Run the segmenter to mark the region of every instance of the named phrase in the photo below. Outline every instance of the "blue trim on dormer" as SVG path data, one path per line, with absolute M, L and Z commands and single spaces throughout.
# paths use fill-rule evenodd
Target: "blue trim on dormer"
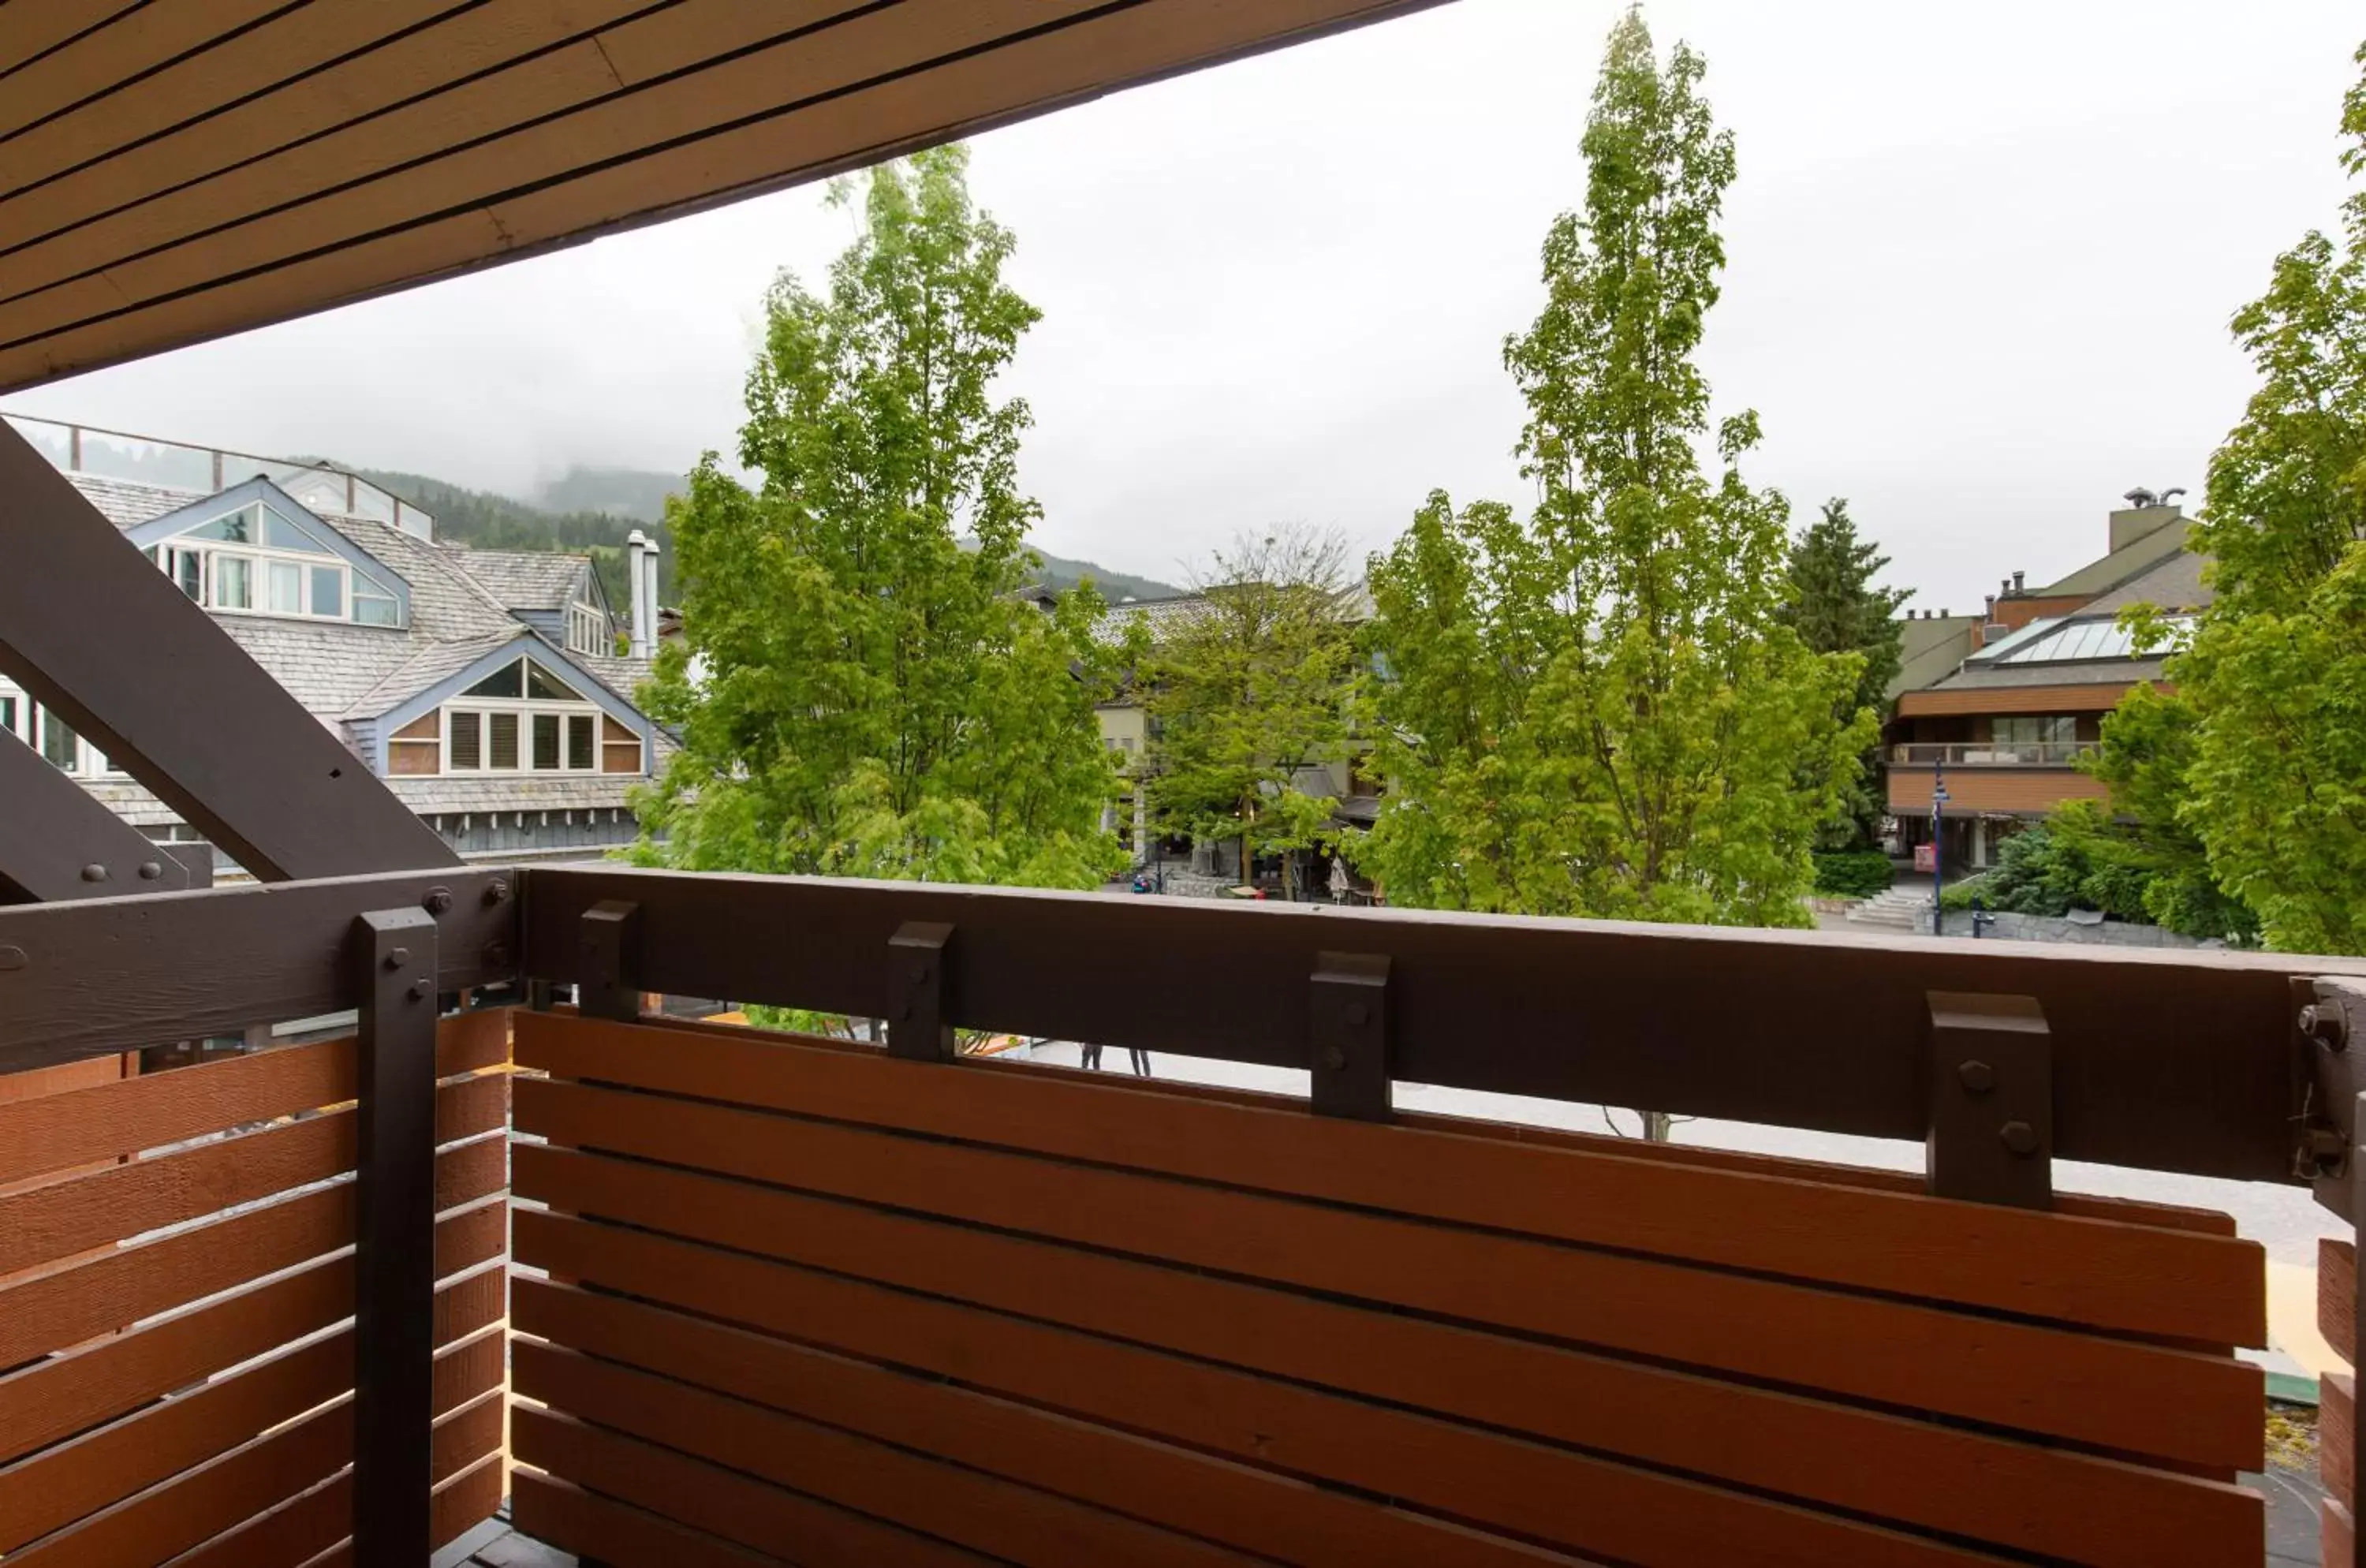
M 655 722 L 616 694 L 603 682 L 579 664 L 549 639 L 522 626 L 519 636 L 479 657 L 469 665 L 408 697 L 370 720 L 375 728 L 371 765 L 381 777 L 388 776 L 389 739 L 395 732 L 439 707 L 523 655 L 534 658 L 572 685 L 582 697 L 641 738 L 645 778 L 655 761 Z M 624 774 L 595 775 L 572 774 L 568 776 L 631 777 Z
M 394 629 L 407 629 L 411 623 L 411 584 L 397 570 L 356 545 L 268 479 L 257 476 L 179 509 L 125 529 L 125 536 L 144 550 L 250 504 L 262 502 L 317 544 L 374 579 L 397 600 L 398 625 Z

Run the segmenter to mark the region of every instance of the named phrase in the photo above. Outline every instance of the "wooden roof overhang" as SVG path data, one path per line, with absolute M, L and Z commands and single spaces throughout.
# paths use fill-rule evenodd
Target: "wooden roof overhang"
M 7 0 L 0 6 L 0 392 L 283 320 L 839 172 L 1132 85 L 1437 3 L 1434 0 Z

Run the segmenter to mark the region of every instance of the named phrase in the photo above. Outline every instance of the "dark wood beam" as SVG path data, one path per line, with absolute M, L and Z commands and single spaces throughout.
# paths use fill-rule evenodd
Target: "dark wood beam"
M 501 983 L 515 977 L 519 897 L 506 868 L 426 872 L 0 908 L 0 1075 L 174 1041 L 241 1032 L 250 1025 L 331 1014 L 361 1003 L 351 950 L 356 918 L 376 911 L 415 906 L 435 916 L 438 994 Z
M 2257 1180 L 2293 1181 L 2304 1077 L 2289 984 L 2294 975 L 2366 975 L 2361 959 L 2115 949 L 1511 918 L 813 879 L 672 874 L 617 868 L 533 867 L 526 879 L 525 974 L 535 981 L 580 981 L 582 916 L 606 900 L 637 908 L 626 987 L 877 1018 L 889 1009 L 889 941 L 910 922 L 947 922 L 958 935 L 943 950 L 944 1024 L 1298 1068 L 1315 1059 L 1309 979 L 1339 953 L 1386 962 L 1386 1071 L 1396 1080 L 1921 1142 L 1929 1123 L 1932 991 L 2034 998 L 2049 1028 L 2054 1156 Z
M 288 880 L 458 864 L 458 855 L 393 795 L 348 749 L 165 577 L 17 433 L 0 423 L 0 668 L 262 880 Z
M 53 902 L 186 889 L 191 879 L 183 863 L 90 795 L 83 786 L 5 729 L 0 731 L 0 902 Z

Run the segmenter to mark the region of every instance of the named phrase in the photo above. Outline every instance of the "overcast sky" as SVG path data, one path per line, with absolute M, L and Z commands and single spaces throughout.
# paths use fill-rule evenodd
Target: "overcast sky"
M 2363 22 L 2352 0 L 1898 5 L 1892 0 L 1656 0 L 1646 13 L 1663 49 L 1681 36 L 1707 56 L 1707 95 L 1739 139 L 1740 175 L 1727 200 L 1729 264 L 1705 352 L 1719 412 L 1757 408 L 1768 437 L 1748 472 L 1790 496 L 1797 521 L 1840 493 L 1924 608 L 1967 609 L 2014 568 L 2041 581 L 2101 552 L 2104 512 L 2132 485 L 2192 487 L 2249 389 L 2225 321 L 2306 228 L 2331 225 L 2344 190 L 2334 130 Z M 1436 11 L 1118 96 L 987 136 L 976 144 L 974 192 L 1020 240 L 1012 279 L 1044 312 L 1009 378 L 1036 412 L 1021 477 L 1044 507 L 1043 548 L 1168 578 L 1239 530 L 1300 519 L 1383 547 L 1431 488 L 1526 502 L 1510 453 L 1523 414 L 1499 351 L 1540 303 L 1536 251 L 1552 214 L 1583 199 L 1578 138 L 1614 0 L 1459 0 Z M 807 188 L 9 398 L 9 410 L 275 454 L 321 453 L 524 495 L 577 462 L 683 471 L 703 448 L 732 449 L 760 294 L 779 265 L 817 276 L 851 228 Z

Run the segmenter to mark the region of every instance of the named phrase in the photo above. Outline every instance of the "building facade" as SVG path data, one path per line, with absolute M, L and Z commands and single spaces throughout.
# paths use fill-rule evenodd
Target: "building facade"
M 2032 588 L 2020 572 L 2003 580 L 1978 617 L 1910 616 L 1906 624 L 1901 671 L 1891 691 L 1895 709 L 1884 734 L 1887 800 L 1902 850 L 1933 843 L 1932 798 L 1942 790 L 1936 842 L 1947 866 L 1987 866 L 2002 837 L 2045 816 L 2064 801 L 2108 799 L 2108 788 L 2081 770 L 2081 760 L 2100 745 L 2101 719 L 2136 685 L 2162 685 L 2166 647 L 2138 647 L 2118 618 L 2133 605 L 2159 609 L 2172 636 L 2209 602 L 2204 558 L 2187 548 L 2190 522 L 2173 500 L 2138 491 L 2108 516 L 2106 553 L 2056 581 Z
M 464 855 L 537 859 L 592 859 L 638 836 L 629 792 L 648 779 L 670 743 L 633 698 L 652 660 L 608 604 L 588 556 L 473 550 L 436 540 L 430 513 L 345 472 L 11 418 L 106 517 L 410 807 Z M 197 831 L 27 694 L 0 680 L 0 726 L 73 776 L 118 815 L 160 841 L 195 840 Z M 654 594 L 655 548 L 639 541 L 631 557 L 637 592 Z

